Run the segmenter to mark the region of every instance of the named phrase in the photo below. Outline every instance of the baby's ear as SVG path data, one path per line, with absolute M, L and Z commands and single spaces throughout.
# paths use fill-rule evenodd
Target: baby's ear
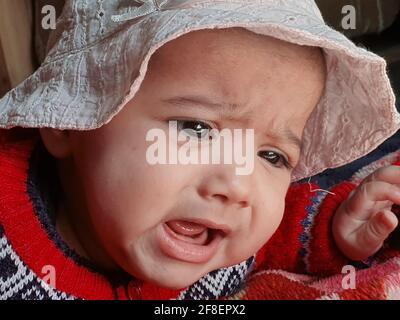
M 70 132 L 67 130 L 61 130 L 49 128 L 42 128 L 39 129 L 42 140 L 46 148 L 51 155 L 58 159 L 63 159 L 68 157 L 71 153 L 71 145 Z

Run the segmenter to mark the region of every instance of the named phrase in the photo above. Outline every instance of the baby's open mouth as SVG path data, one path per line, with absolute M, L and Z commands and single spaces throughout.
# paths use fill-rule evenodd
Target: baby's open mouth
M 166 225 L 174 232 L 177 237 L 183 241 L 200 245 L 204 245 L 209 242 L 212 230 L 211 230 L 205 226 L 196 223 L 179 220 L 174 220 L 166 223 Z
M 162 224 L 158 234 L 158 242 L 161 249 L 167 256 L 183 261 L 195 263 L 203 263 L 209 261 L 217 251 L 219 242 L 226 236 L 226 231 L 219 229 L 210 227 L 199 222 L 188 221 L 184 220 L 172 220 Z

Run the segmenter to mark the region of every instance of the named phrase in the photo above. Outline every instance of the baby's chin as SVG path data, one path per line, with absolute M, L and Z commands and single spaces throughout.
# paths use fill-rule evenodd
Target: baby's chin
M 129 258 L 126 253 L 124 261 L 117 261 L 124 270 L 136 278 L 160 287 L 171 289 L 183 289 L 188 287 L 196 282 L 202 277 L 208 273 L 221 267 L 223 267 L 222 262 L 217 256 L 215 260 L 205 263 L 191 263 L 178 260 L 167 256 L 157 250 L 144 252 L 139 249 L 129 253 Z
M 203 265 L 195 265 L 183 262 L 177 262 L 173 261 L 171 262 L 158 262 L 158 264 L 153 264 L 147 267 L 141 268 L 136 268 L 136 270 L 132 270 L 131 275 L 143 281 L 148 282 L 160 287 L 171 289 L 183 289 L 188 287 L 195 283 L 202 277 L 208 273 L 216 269 L 216 268 Z

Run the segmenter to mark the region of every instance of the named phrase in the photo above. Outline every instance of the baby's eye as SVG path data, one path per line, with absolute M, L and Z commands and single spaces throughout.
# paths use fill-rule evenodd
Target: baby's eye
M 212 127 L 204 122 L 192 120 L 176 120 L 177 122 L 177 126 L 178 132 L 183 131 L 188 135 L 192 137 L 194 137 L 200 140 L 205 139 L 211 139 L 210 131 L 212 130 Z
M 284 167 L 288 169 L 292 169 L 292 167 L 287 159 L 281 154 L 277 152 L 268 150 L 269 151 L 262 151 L 258 152 L 258 156 L 262 157 L 263 158 L 269 162 L 275 167 L 279 168 L 283 168 Z

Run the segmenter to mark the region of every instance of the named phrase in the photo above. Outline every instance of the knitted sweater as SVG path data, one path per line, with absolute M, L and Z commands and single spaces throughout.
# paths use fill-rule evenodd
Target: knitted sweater
M 140 281 L 122 272 L 111 274 L 100 269 L 73 251 L 62 239 L 57 232 L 55 226 L 54 204 L 57 194 L 58 186 L 54 168 L 54 162 L 45 150 L 38 137 L 22 138 L 2 132 L 0 139 L 0 300 L 5 299 L 229 299 L 314 298 L 322 295 L 318 290 L 305 283 L 299 283 L 309 277 L 330 277 L 341 272 L 342 266 L 352 263 L 360 270 L 372 268 L 371 261 L 354 264 L 343 256 L 336 248 L 330 230 L 330 221 L 336 208 L 372 168 L 371 165 L 351 181 L 339 184 L 330 191 L 336 195 L 331 195 L 317 190 L 319 185 L 307 183 L 296 183 L 289 189 L 284 220 L 272 239 L 255 255 L 237 265 L 212 271 L 187 288 L 179 290 L 171 290 Z M 399 161 L 399 152 L 386 157 L 374 167 Z M 295 273 L 300 277 L 293 288 L 293 282 Z M 384 251 L 393 257 L 397 251 Z M 304 288 L 313 290 L 311 295 Z M 56 277 L 51 277 L 52 271 Z

